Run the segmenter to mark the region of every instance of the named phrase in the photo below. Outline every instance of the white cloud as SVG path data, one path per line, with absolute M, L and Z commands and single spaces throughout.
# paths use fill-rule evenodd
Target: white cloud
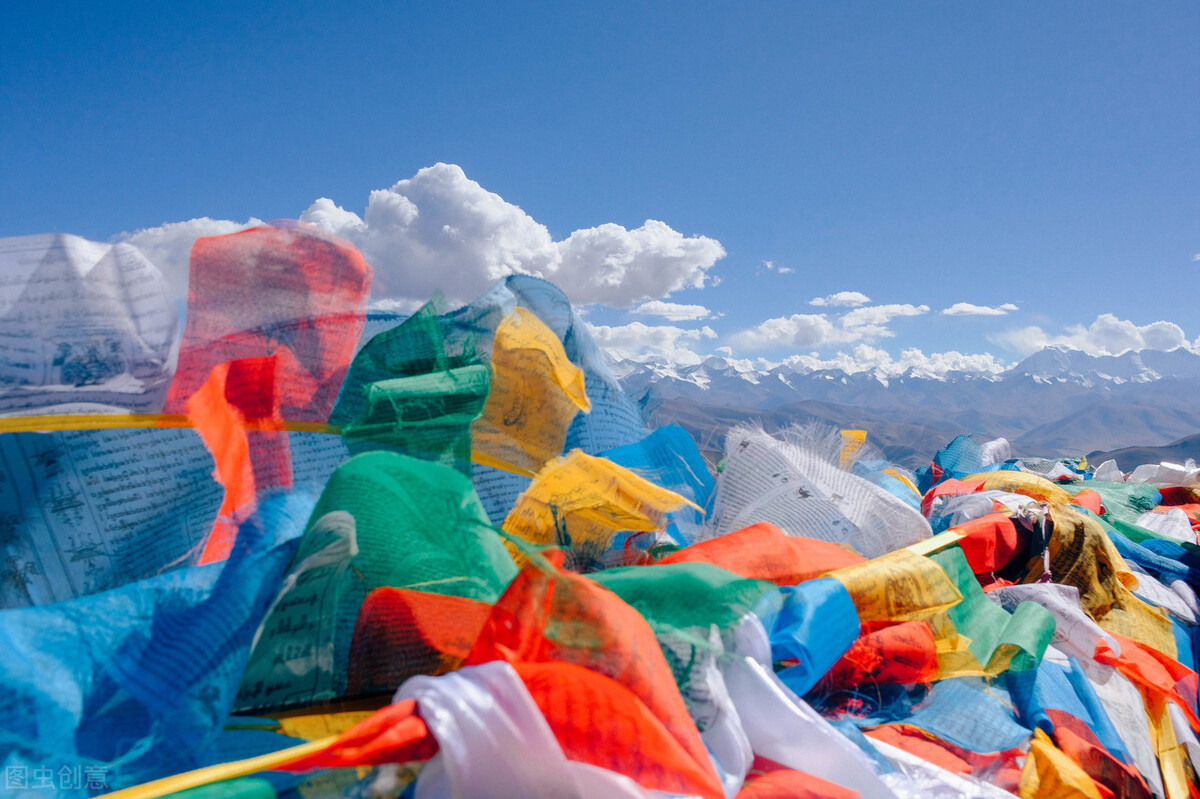
M 816 347 L 855 342 L 859 337 L 838 327 L 824 315 L 804 314 L 794 314 L 790 316 L 768 319 L 751 329 L 735 333 L 731 338 L 737 346 L 753 350 L 778 346 L 801 347 Z
M 819 297 L 811 299 L 809 304 L 815 306 L 835 306 L 833 307 L 846 306 L 853 307 L 863 305 L 870 302 L 870 298 L 864 294 L 856 291 L 842 291 L 823 297 Z
M 764 267 L 767 271 L 776 272 L 779 274 L 790 274 L 794 272 L 794 269 L 776 265 L 773 260 L 764 260 L 760 262 L 763 269 Z
M 929 306 L 915 306 L 908 304 L 888 304 L 853 308 L 834 321 L 826 314 L 796 314 L 768 319 L 751 329 L 734 334 L 731 339 L 737 345 L 751 350 L 784 346 L 802 348 L 823 347 L 874 341 L 896 335 L 887 325 L 893 318 L 919 315 L 929 312 Z
M 1059 346 L 1083 351 L 1092 355 L 1119 355 L 1130 350 L 1169 350 L 1189 345 L 1187 337 L 1177 323 L 1158 321 L 1140 326 L 1128 320 L 1123 320 L 1110 313 L 1100 315 L 1087 327 L 1080 325 L 1068 327 L 1063 335 L 1051 335 L 1035 325 L 1003 332 L 992 336 L 991 340 L 1009 347 L 1023 355 L 1028 355 L 1047 346 Z
M 811 355 L 796 355 L 788 357 L 780 364 L 773 364 L 759 359 L 763 367 L 770 368 L 777 365 L 785 365 L 794 371 L 803 372 L 822 370 L 840 370 L 851 374 L 871 371 L 888 378 L 897 377 L 910 371 L 914 374 L 923 377 L 942 377 L 951 372 L 959 371 L 995 375 L 1005 371 L 1010 365 L 988 353 L 965 354 L 955 351 L 927 354 L 916 348 L 905 349 L 897 359 L 884 350 L 860 343 L 851 353 L 841 352 L 830 358 L 824 359 Z
M 300 217 L 354 243 L 375 268 L 377 281 L 389 296 L 424 298 L 440 288 L 450 300 L 466 301 L 491 287 L 498 279 L 513 274 L 530 274 L 553 280 L 576 304 L 601 303 L 621 307 L 666 296 L 675 290 L 704 287 L 708 269 L 726 253 L 717 240 L 702 236 L 685 237 L 661 221 L 649 220 L 633 231 L 612 223 L 573 232 L 567 239 L 555 243 L 546 227 L 517 207 L 468 178 L 459 166 L 440 163 L 386 189 L 372 191 L 363 218 L 322 197 Z
M 702 341 L 717 339 L 717 335 L 710 327 L 704 326 L 698 329 L 687 329 L 674 326 L 650 326 L 638 321 L 619 326 L 587 325 L 594 339 L 599 346 L 613 356 L 625 359 L 644 359 L 651 357 L 682 365 L 692 365 L 700 363 L 704 358 L 689 347 Z
M 1200 253 L 1196 253 L 1192 258 L 1191 260 L 1194 262 L 1200 262 Z
M 602 303 L 622 308 L 665 297 L 678 290 L 716 284 L 707 271 L 726 253 L 717 240 L 703 236 L 684 236 L 663 222 L 650 219 L 633 231 L 612 223 L 576 231 L 562 241 L 554 241 L 547 228 L 517 207 L 471 180 L 455 165 L 440 163 L 388 188 L 371 191 L 362 217 L 322 197 L 311 204 L 298 218 L 356 245 L 374 269 L 373 300 L 427 300 L 439 288 L 450 302 L 467 302 L 491 287 L 496 281 L 511 274 L 529 274 L 553 280 L 576 304 Z M 179 276 L 185 291 L 190 246 L 198 236 L 224 234 L 262 223 L 258 219 L 243 223 L 202 218 L 121 235 L 139 247 L 166 273 Z
M 672 321 L 683 321 L 698 320 L 715 317 L 711 310 L 701 305 L 690 305 L 665 302 L 657 300 L 642 303 L 642 304 L 632 309 L 633 314 L 660 316 Z
M 133 233 L 124 232 L 114 238 L 137 246 L 149 260 L 157 266 L 163 274 L 173 297 L 187 298 L 190 254 L 194 242 L 200 237 L 224 235 L 263 225 L 263 221 L 253 217 L 244 223 L 202 217 L 182 222 L 166 223 L 158 227 L 139 230 Z
M 1017 306 L 1011 303 L 1006 303 L 994 307 L 977 305 L 965 302 L 959 302 L 939 312 L 944 315 L 957 316 L 986 315 L 1005 315 L 1009 312 L 1018 310 Z
M 589 229 L 576 231 L 557 245 L 561 254 L 560 266 L 549 276 L 576 303 L 602 303 L 617 307 L 628 307 L 640 301 L 665 297 L 677 290 L 704 287 L 708 269 L 726 253 L 717 240 L 702 236 L 685 237 L 660 221 L 646 220 L 642 227 L 631 231 L 612 223 Z
M 885 325 L 894 318 L 921 315 L 927 313 L 930 309 L 925 305 L 916 306 L 909 304 L 887 304 L 882 305 L 858 307 L 846 313 L 840 320 L 843 327 L 848 328 L 860 328 L 864 327 L 877 328 Z M 890 332 L 879 335 L 891 336 Z

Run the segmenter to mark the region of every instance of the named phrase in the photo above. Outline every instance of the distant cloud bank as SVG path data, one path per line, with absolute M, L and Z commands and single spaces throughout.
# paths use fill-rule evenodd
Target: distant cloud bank
M 732 338 L 735 345 L 751 350 L 779 347 L 794 347 L 807 349 L 875 341 L 896 335 L 888 325 L 894 318 L 923 315 L 931 309 L 925 305 L 916 306 L 909 304 L 860 305 L 860 301 L 869 301 L 865 296 L 856 292 L 841 292 L 844 296 L 835 303 L 824 297 L 821 305 L 859 305 L 834 319 L 828 314 L 796 314 L 768 319 L 753 328 L 736 333 Z
M 1100 314 L 1090 326 L 1077 325 L 1066 328 L 1066 333 L 1052 336 L 1037 326 L 1030 326 L 995 334 L 989 338 L 995 342 L 1009 347 L 1023 355 L 1031 354 L 1047 346 L 1062 346 L 1083 351 L 1092 355 L 1119 355 L 1130 350 L 1171 350 L 1179 347 L 1200 346 L 1200 339 L 1194 346 L 1190 343 L 1181 327 L 1173 322 L 1159 321 L 1140 326 L 1128 320 L 1123 320 L 1110 313 Z

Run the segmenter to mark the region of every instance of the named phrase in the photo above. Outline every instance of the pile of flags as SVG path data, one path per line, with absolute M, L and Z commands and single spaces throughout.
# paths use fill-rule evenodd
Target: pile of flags
M 371 268 L 351 245 L 297 222 L 281 222 L 194 244 L 187 298 L 174 298 L 156 267 L 134 248 L 54 235 L 0 240 L 0 641 L 0 741 L 6 789 L 19 795 L 545 797 L 1199 797 L 1198 678 L 1200 471 L 1194 464 L 1148 464 L 1127 475 L 1111 463 L 1015 457 L 1006 441 L 959 436 L 915 474 L 887 461 L 864 432 L 809 424 L 772 434 L 751 425 L 729 430 L 721 463 L 708 464 L 683 428 L 648 430 L 563 293 L 538 278 L 511 276 L 469 306 L 447 311 L 436 298 L 409 315 L 370 308 Z

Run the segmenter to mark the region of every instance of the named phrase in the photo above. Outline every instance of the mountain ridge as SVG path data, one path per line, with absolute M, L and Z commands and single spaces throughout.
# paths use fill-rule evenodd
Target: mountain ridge
M 960 432 L 1008 437 L 1023 454 L 1052 456 L 1069 455 L 1134 446 L 1163 446 L 1200 430 L 1200 354 L 1187 350 L 1127 352 L 1119 356 L 1097 356 L 1061 347 L 1048 347 L 1000 373 L 953 371 L 923 375 L 915 366 L 891 375 L 880 369 L 850 373 L 836 369 L 804 369 L 796 364 L 781 364 L 769 369 L 754 369 L 748 362 L 713 356 L 693 366 L 615 358 L 609 364 L 627 391 L 640 401 L 657 424 L 677 422 L 711 446 L 734 423 L 758 419 L 770 430 L 792 419 L 815 418 L 835 424 L 866 427 L 891 459 L 901 462 L 927 457 Z

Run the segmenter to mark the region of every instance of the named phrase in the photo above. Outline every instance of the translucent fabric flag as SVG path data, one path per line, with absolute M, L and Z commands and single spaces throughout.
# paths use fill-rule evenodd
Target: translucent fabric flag
M 754 769 L 748 777 L 743 788 L 736 794 L 736 799 L 859 799 L 861 794 L 833 783 L 805 773 L 784 767 L 763 758 L 756 758 Z
M 707 759 L 700 761 L 685 747 L 632 691 L 608 677 L 572 663 L 515 663 L 515 669 L 525 683 L 564 752 L 571 759 L 608 771 L 625 774 L 644 787 L 659 791 L 718 799 L 725 795 Z
M 897 724 L 918 728 L 954 745 L 974 753 L 994 753 L 1027 746 L 1032 731 L 1017 720 L 1012 702 L 1002 683 L 994 686 L 979 678 L 964 677 L 941 680 L 933 684 L 929 692 L 909 714 L 898 720 Z
M 942 677 L 970 675 L 994 675 L 1007 670 L 1026 670 L 1034 668 L 1045 652 L 1055 631 L 1055 620 L 1052 614 L 1037 603 L 1027 602 L 1019 604 L 1011 614 L 987 598 L 975 577 L 964 553 L 958 546 L 951 546 L 930 555 L 930 559 L 945 571 L 963 597 L 963 601 L 947 608 L 945 614 L 933 620 L 934 631 L 939 641 L 939 670 Z
M 861 632 L 858 614 L 846 587 L 833 578 L 820 578 L 797 585 L 777 589 L 783 594 L 783 603 L 777 614 L 763 622 L 769 629 L 772 658 L 785 666 L 777 675 L 796 695 L 804 695 L 830 670 L 855 642 Z
M 706 512 L 710 510 L 715 483 L 692 437 L 683 428 L 676 425 L 668 425 L 658 429 L 637 443 L 604 451 L 601 455 L 660 486 L 673 491 L 705 511 L 686 509 L 671 513 L 665 530 L 679 544 L 685 546 L 694 542 L 700 534 Z
M 1179 581 L 1195 586 L 1200 585 L 1200 546 L 1170 539 L 1136 525 L 1114 520 L 1110 526 L 1101 521 L 1117 550 L 1127 561 L 1135 563 L 1148 573 L 1154 575 L 1167 584 Z
M 1145 513 L 1138 517 L 1136 524 L 1144 528 L 1152 530 L 1164 537 L 1192 544 L 1196 544 L 1196 534 L 1192 527 L 1191 521 L 1186 511 L 1179 507 L 1165 508 L 1161 507 L 1154 511 Z
M 4 765 L 35 767 L 81 764 L 102 770 L 110 789 L 131 785 L 211 762 L 214 744 L 226 719 L 256 629 L 273 595 L 313 502 L 293 495 L 272 497 L 241 528 L 236 546 L 227 562 L 178 570 L 110 591 L 41 608 L 29 608 L 0 612 L 0 634 L 7 643 L 0 650 L 0 680 L 5 696 L 0 713 L 0 730 L 9 744 Z
M 931 559 L 907 550 L 897 550 L 881 557 L 831 571 L 829 575 L 843 584 L 850 593 L 862 622 L 884 621 L 929 620 L 962 601 L 963 597 L 953 580 Z
M 938 660 L 936 643 L 930 623 L 922 621 L 902 622 L 873 622 L 862 626 L 862 634 L 819 682 L 817 692 L 827 694 L 843 691 L 855 692 L 871 686 L 926 683 L 938 678 Z
M 566 572 L 540 557 L 532 557 L 496 604 L 467 661 L 467 666 L 501 659 L 511 663 L 556 661 L 584 667 L 607 677 L 629 690 L 663 725 L 693 761 L 689 770 L 699 770 L 714 787 L 720 784 L 694 722 L 690 716 L 660 646 L 644 617 L 619 597 L 586 577 Z M 624 757 L 636 758 L 635 749 L 621 749 Z M 587 713 L 582 705 L 576 712 Z
M 688 503 L 684 498 L 653 483 L 610 461 L 575 450 L 542 469 L 506 519 L 503 530 L 532 544 L 562 546 L 572 568 L 583 572 L 597 569 L 614 536 L 621 531 L 654 531 L 662 527 L 667 512 Z
M 983 446 L 968 435 L 959 435 L 936 453 L 931 464 L 916 470 L 919 491 L 924 494 L 944 480 L 951 479 L 960 479 L 971 473 L 980 471 L 987 465 Z
M 562 454 L 569 424 L 580 411 L 587 413 L 591 407 L 585 388 L 583 371 L 568 360 L 562 344 L 554 334 L 532 311 L 518 306 L 503 319 L 496 331 L 492 347 L 492 384 L 482 416 L 473 423 L 471 432 L 475 459 L 484 464 L 533 476 L 549 460 Z
M 396 697 L 416 699 L 440 748 L 438 752 L 422 770 L 415 788 L 416 797 L 465 796 L 487 799 L 514 796 L 568 796 L 586 799 L 649 799 L 651 793 L 625 774 L 633 773 L 650 783 L 695 793 L 694 766 L 689 775 L 687 758 L 628 692 L 588 670 L 557 663 L 512 665 L 498 660 L 435 678 L 421 677 L 405 683 Z M 635 731 L 645 736 L 649 757 L 613 761 L 613 755 L 623 751 L 613 738 Z M 666 763 L 651 762 L 655 754 L 661 755 Z M 663 765 L 682 770 L 674 774 Z
M 371 384 L 366 393 L 365 413 L 341 429 L 350 451 L 357 453 L 379 448 L 452 467 L 465 474 L 470 474 L 471 443 L 470 426 L 482 411 L 489 389 L 489 375 L 485 366 L 471 365 L 428 374 L 381 381 Z
M 658 564 L 706 562 L 751 579 L 767 580 L 781 586 L 793 585 L 818 577 L 827 572 L 847 566 L 863 563 L 867 560 L 846 547 L 817 539 L 787 535 L 775 525 L 768 522 L 761 522 L 730 533 L 693 544 L 663 557 Z
M 894 790 L 897 797 L 919 797 L 923 799 L 1006 799 L 1013 794 L 984 780 L 968 774 L 954 774 L 933 763 L 879 741 L 874 741 L 873 746 L 894 770 L 881 776 L 885 783 Z
M 338 697 L 340 680 L 334 671 L 336 636 L 343 577 L 352 558 L 358 554 L 354 518 L 344 511 L 331 511 L 311 523 L 296 554 L 297 563 L 290 568 L 255 637 L 254 652 L 243 674 L 237 701 L 238 707 L 272 707 L 305 704 Z
M 982 481 L 982 490 L 995 490 L 1024 495 L 1041 502 L 1069 504 L 1072 496 L 1058 485 L 1038 475 L 1026 472 L 1012 471 L 998 471 L 996 472 L 971 474 L 963 478 L 964 482 Z
M 1161 502 L 1162 496 L 1158 489 L 1153 486 L 1142 483 L 1109 482 L 1097 480 L 1086 481 L 1086 487 L 1100 494 L 1106 517 L 1111 523 L 1118 520 L 1134 524 L 1142 514 L 1156 508 Z M 1066 488 L 1071 491 L 1077 490 L 1079 483 Z
M 1028 561 L 1032 536 L 1028 528 L 1007 514 L 994 512 L 951 528 L 959 538 L 957 543 L 975 575 L 989 575 L 1016 563 L 1023 567 Z
M 485 409 L 491 376 L 476 352 L 474 339 L 447 343 L 445 326 L 431 301 L 402 323 L 371 338 L 355 357 L 330 422 L 339 426 L 350 451 L 357 453 L 380 448 L 450 466 L 469 476 L 471 472 L 471 425 Z
M 752 610 L 763 595 L 776 589 L 764 581 L 748 579 L 706 563 L 636 566 L 610 569 L 589 576 L 596 582 L 615 593 L 644 616 L 654 629 L 669 628 L 679 629 L 700 628 L 706 631 L 710 624 L 724 629 L 731 627 Z
M 941 510 L 951 499 L 980 492 L 983 488 L 985 482 L 981 479 L 969 481 L 947 478 L 925 492 L 922 499 L 921 510 L 924 515 L 932 519 L 937 516 L 945 515 Z M 942 528 L 949 525 L 945 523 Z
M 1102 799 L 1103 795 L 1094 782 L 1082 768 L 1054 745 L 1051 739 L 1042 730 L 1037 730 L 1020 782 L 1018 794 L 1022 799 Z
M 1007 682 L 1024 724 L 1033 729 L 1041 729 L 1049 733 L 1058 747 L 1083 769 L 1098 784 L 1119 797 L 1134 797 L 1149 799 L 1151 791 L 1131 763 L 1131 757 L 1124 749 L 1124 744 L 1077 662 L 1071 659 L 1064 665 L 1047 659 L 1039 664 L 1035 670 L 1007 674 Z
M 722 665 L 725 683 L 754 754 L 858 792 L 865 799 L 895 799 L 895 795 L 881 779 L 876 768 L 868 756 L 779 681 L 769 668 L 749 657 L 728 658 Z
M 771 437 L 759 428 L 739 427 L 726 434 L 726 465 L 719 477 L 711 527 L 717 535 L 760 521 L 770 521 L 790 534 L 849 544 L 869 558 L 928 538 L 932 534 L 928 522 L 912 507 L 890 493 L 839 467 L 840 433 L 819 428 L 800 429 L 783 434 L 782 440 Z
M 604 354 L 595 343 L 586 325 L 559 288 L 541 278 L 515 274 L 505 279 L 484 295 L 468 305 L 443 317 L 450 330 L 448 337 L 468 336 L 478 339 L 480 352 L 490 351 L 492 335 L 507 315 L 516 307 L 522 307 L 536 315 L 562 343 L 566 357 L 583 371 L 585 388 L 592 412 L 577 415 L 570 426 L 564 449 L 578 448 L 593 455 L 612 448 L 636 442 L 647 435 L 637 405 L 622 389 L 607 365 Z
M 388 452 L 369 452 L 350 459 L 333 473 L 320 499 L 288 574 L 295 574 L 316 555 L 322 561 L 302 582 L 321 581 L 325 584 L 308 601 L 292 603 L 282 596 L 265 622 L 248 667 L 237 707 L 242 711 L 309 703 L 344 693 L 356 617 L 371 590 L 385 586 L 402 587 L 494 602 L 517 571 L 497 532 L 490 527 L 468 478 L 451 468 Z M 333 546 L 329 559 L 317 554 Z M 334 620 L 326 616 L 330 607 L 337 608 Z M 331 626 L 334 646 L 328 645 Z
M 1143 643 L 1171 657 L 1175 656 L 1176 646 L 1169 620 L 1164 613 L 1134 596 L 1131 588 L 1137 585 L 1137 579 L 1118 552 L 1098 521 L 1064 505 L 1052 505 L 1049 511 L 1054 524 L 1049 546 L 1050 571 L 1054 581 L 1078 588 L 1084 610 L 1105 629 Z M 1035 582 L 1041 570 L 1040 558 L 1033 563 L 1027 582 Z
M 271 768 L 298 771 L 408 763 L 422 763 L 412 794 L 418 797 L 454 796 L 493 799 L 515 796 L 578 797 L 582 799 L 647 799 L 670 795 L 719 799 L 725 795 L 709 770 L 701 767 L 639 699 L 615 680 L 576 665 L 554 662 L 515 663 L 492 661 L 435 677 L 418 676 L 403 684 L 393 701 L 343 733 L 262 756 L 205 768 L 138 787 L 122 799 L 153 799 L 189 787 L 212 792 L 201 795 L 222 796 L 238 787 L 231 783 L 212 783 Z M 395 794 L 402 786 L 395 770 L 379 770 L 373 783 L 347 788 Z M 312 789 L 338 789 L 337 784 L 318 783 Z M 637 748 L 637 757 L 627 756 L 630 748 Z
M 463 339 L 447 347 L 445 326 L 438 316 L 437 303 L 435 299 L 425 304 L 407 318 L 383 317 L 377 322 L 373 315 L 367 328 L 384 327 L 366 341 L 355 355 L 345 379 L 343 388 L 330 418 L 331 423 L 344 427 L 367 415 L 368 401 L 367 393 L 373 384 L 398 378 L 418 376 L 480 364 L 473 339 Z
M 1200 719 L 1197 715 L 1198 674 L 1160 651 L 1139 642 L 1113 634 L 1120 647 L 1115 649 L 1106 641 L 1098 642 L 1095 658 L 1098 662 L 1113 666 L 1133 682 L 1149 698 L 1155 698 L 1172 703 L 1179 707 L 1195 731 L 1200 732 Z
M 358 615 L 348 665 L 348 695 L 357 696 L 393 691 L 408 678 L 420 674 L 436 675 L 457 668 L 469 654 L 491 611 L 491 605 L 474 599 L 404 588 L 380 587 L 369 593 Z
M 293 224 L 289 227 L 261 227 L 229 235 L 198 239 L 192 248 L 187 318 L 179 355 L 179 366 L 168 395 L 165 410 L 169 413 L 183 413 L 187 399 L 205 383 L 212 368 L 224 362 L 247 358 L 266 357 L 285 347 L 295 356 L 295 369 L 284 382 L 287 387 L 279 406 L 285 419 L 320 422 L 327 421 L 352 359 L 363 321 L 366 299 L 370 289 L 371 270 L 355 247 L 309 226 Z
M 212 479 L 214 460 L 194 429 L 131 428 L 127 429 L 6 433 L 0 436 L 0 486 L 0 515 L 5 533 L 0 539 L 0 605 L 7 608 L 47 604 L 92 594 L 156 575 L 173 564 L 183 564 L 204 545 L 223 500 L 222 487 Z
M 1050 583 L 1003 587 L 989 594 L 1007 608 L 1022 600 L 1036 601 L 1055 615 L 1057 625 L 1052 647 L 1077 660 L 1084 671 L 1090 686 L 1112 720 L 1122 744 L 1108 749 L 1117 754 L 1126 751 L 1152 790 L 1159 795 L 1163 793 L 1161 779 L 1148 725 L 1144 700 L 1135 685 L 1114 668 L 1099 663 L 1093 659 L 1099 643 L 1104 640 L 1113 652 L 1121 652 L 1121 645 L 1113 635 L 1103 629 L 1085 613 L 1080 604 L 1079 592 L 1075 587 Z M 1077 694 L 1082 696 L 1084 691 L 1077 689 Z
M 863 733 L 882 754 L 883 747 L 891 747 L 889 754 L 900 751 L 921 762 L 930 764 L 960 777 L 972 777 L 975 781 L 972 785 L 986 784 L 1015 795 L 1027 751 L 1021 747 L 999 752 L 976 753 L 951 744 L 920 729 L 903 725 L 886 725 L 873 728 Z
M 871 459 L 860 458 L 853 462 L 849 470 L 856 475 L 865 479 L 896 497 L 915 510 L 920 511 L 922 496 L 916 487 L 915 476 L 910 472 L 880 457 Z
M 532 312 L 562 344 L 566 357 L 583 371 L 585 389 L 590 412 L 576 414 L 568 429 L 565 443 L 560 451 L 578 448 L 591 455 L 640 440 L 647 434 L 639 408 L 621 387 L 609 368 L 603 353 L 595 343 L 587 327 L 560 289 L 542 279 L 521 275 L 515 275 L 504 279 L 491 290 L 468 305 L 440 317 L 450 351 L 456 352 L 469 342 L 483 359 L 490 358 L 495 332 L 506 316 L 519 307 Z M 476 463 L 472 475 L 480 498 L 494 523 L 500 526 L 519 496 L 530 485 L 528 477 Z
M 290 489 L 292 485 L 291 454 L 287 434 L 282 428 L 281 399 L 286 390 L 283 384 L 286 375 L 297 374 L 295 359 L 289 350 L 283 349 L 268 357 L 243 359 L 216 365 L 204 385 L 187 400 L 188 417 L 212 453 L 216 464 L 214 475 L 225 489 L 225 496 L 214 524 L 199 559 L 202 564 L 224 559 L 232 548 L 239 521 L 253 512 L 259 491 Z
M 862 449 L 867 437 L 867 430 L 841 430 L 840 434 L 841 438 L 841 447 L 838 454 L 839 466 L 845 470 L 850 467 L 861 458 L 859 454 Z
M 90 413 L 113 412 L 153 413 L 161 410 L 174 369 L 172 350 L 178 331 L 178 318 L 162 274 L 136 248 L 126 244 L 102 244 L 71 235 L 53 234 L 0 239 L 0 392 L 0 413 Z

